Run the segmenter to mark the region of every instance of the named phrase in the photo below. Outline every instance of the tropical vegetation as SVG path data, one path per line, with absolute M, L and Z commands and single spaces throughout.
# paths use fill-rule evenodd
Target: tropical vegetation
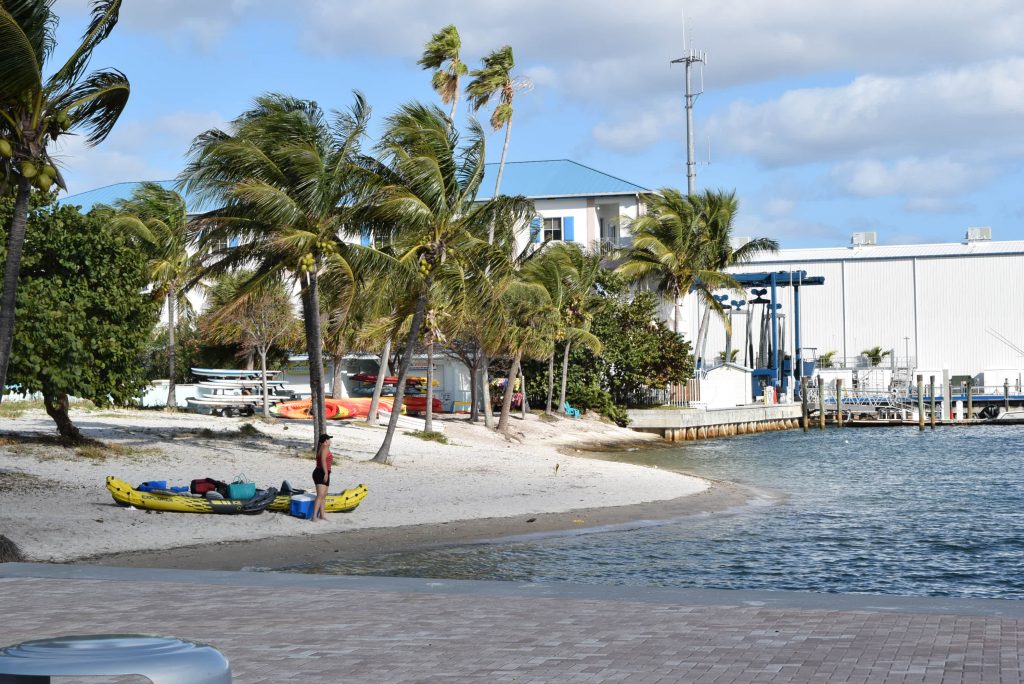
M 82 134 L 89 145 L 96 145 L 107 137 L 127 103 L 130 89 L 126 76 L 115 68 L 87 72 L 93 50 L 110 35 L 118 20 L 122 0 L 97 0 L 93 2 L 91 19 L 80 42 L 63 64 L 47 77 L 43 74 L 50 70 L 49 60 L 56 47 L 57 17 L 53 10 L 54 0 L 0 0 L 0 196 L 15 195 L 13 208 L 6 222 L 6 250 L 0 306 L 0 388 L 4 388 L 11 356 L 19 281 L 31 193 L 48 193 L 53 185 L 64 188 L 64 180 L 51 154 L 53 144 L 68 134 Z
M 670 187 L 642 197 L 646 211 L 630 223 L 634 244 L 620 254 L 600 245 L 523 240 L 538 214 L 528 198 L 501 194 L 501 181 L 510 141 L 515 93 L 526 83 L 514 75 L 513 49 L 507 45 L 485 56 L 479 69 L 467 68 L 457 27 L 448 25 L 430 37 L 420 59 L 443 106 L 411 101 L 381 119 L 376 140 L 369 139 L 371 108 L 358 92 L 347 110 L 330 111 L 311 100 L 280 93 L 263 93 L 223 129 L 211 129 L 196 136 L 175 189 L 144 182 L 128 198 L 84 217 L 72 208 L 50 206 L 49 184 L 60 183 L 60 174 L 45 167 L 49 142 L 76 126 L 97 143 L 110 131 L 128 92 L 119 71 L 83 76 L 89 52 L 111 32 L 120 3 L 94 2 L 93 23 L 76 57 L 44 85 L 34 75 L 53 45 L 45 27 L 51 3 L 0 0 L 0 37 L 24 35 L 38 41 L 28 51 L 1 48 L 0 59 L 20 66 L 0 77 L 0 130 L 5 140 L 1 196 L 10 235 L 29 227 L 17 311 L 33 319 L 17 330 L 11 373 L 24 388 L 41 390 L 62 433 L 74 437 L 66 411 L 68 394 L 121 403 L 133 402 L 157 363 L 170 379 L 167 406 L 176 407 L 175 384 L 197 360 L 218 358 L 263 370 L 290 350 L 306 352 L 316 438 L 325 431 L 325 386 L 341 391 L 350 354 L 361 351 L 379 359 L 368 423 L 376 424 L 386 375 L 397 375 L 392 406 L 374 462 L 387 463 L 413 365 L 426 361 L 424 435 L 433 435 L 434 359 L 439 353 L 464 363 L 470 377 L 472 416 L 483 405 L 486 425 L 513 437 L 513 408 L 519 386 L 524 413 L 531 398 L 552 418 L 569 404 L 626 424 L 625 408 L 692 376 L 695 350 L 681 333 L 678 299 L 694 290 L 705 306 L 696 351 L 701 357 L 716 290 L 738 288 L 730 267 L 778 245 L 765 237 L 733 247 L 732 233 L 737 204 L 734 194 L 715 191 L 689 197 Z M 488 134 L 504 134 L 493 188 L 483 188 Z M 77 287 L 45 292 L 44 259 L 53 259 Z M 489 125 L 455 119 L 462 95 L 474 114 L 489 108 Z M 495 402 L 496 426 L 491 415 L 490 373 L 505 375 Z M 207 308 L 192 315 L 188 294 L 204 290 Z M 672 306 L 671 326 L 660 319 L 659 306 Z M 22 246 L 8 240 L 7 258 Z M 95 300 L 100 292 L 110 300 L 110 309 Z M 157 325 L 159 307 L 166 307 L 164 325 Z M 98 265 L 100 247 L 112 256 Z M 86 346 L 81 340 L 111 340 Z

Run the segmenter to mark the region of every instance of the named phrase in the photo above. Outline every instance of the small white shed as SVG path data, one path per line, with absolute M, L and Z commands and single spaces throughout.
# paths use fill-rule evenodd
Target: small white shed
M 700 400 L 709 409 L 728 408 L 752 403 L 752 380 L 751 369 L 734 363 L 725 363 L 708 370 L 705 375 L 700 381 Z

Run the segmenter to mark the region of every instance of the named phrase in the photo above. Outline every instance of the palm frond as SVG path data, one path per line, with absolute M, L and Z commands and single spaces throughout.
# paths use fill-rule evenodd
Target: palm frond
M 118 0 L 93 0 L 91 20 L 79 46 L 64 64 L 47 82 L 47 90 L 54 91 L 69 86 L 77 81 L 85 72 L 93 51 L 97 45 L 108 37 L 117 23 L 122 2 Z

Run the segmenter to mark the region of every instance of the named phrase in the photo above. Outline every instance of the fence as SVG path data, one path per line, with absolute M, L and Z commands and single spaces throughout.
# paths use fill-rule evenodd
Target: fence
M 640 386 L 634 390 L 613 393 L 612 398 L 614 403 L 632 408 L 672 407 L 687 408 L 700 401 L 699 381 L 694 378 L 684 383 L 661 386 Z

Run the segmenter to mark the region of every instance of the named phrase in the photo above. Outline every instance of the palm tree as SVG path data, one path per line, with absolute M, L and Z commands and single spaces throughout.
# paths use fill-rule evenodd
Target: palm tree
M 451 24 L 441 29 L 425 44 L 423 55 L 417 62 L 422 68 L 435 70 L 432 79 L 432 86 L 445 104 L 451 104 L 449 119 L 454 123 L 455 115 L 460 93 L 460 78 L 468 73 L 468 67 L 460 60 L 461 38 L 455 25 Z
M 503 351 L 511 357 L 512 361 L 505 388 L 497 428 L 499 432 L 507 433 L 509 429 L 509 418 L 516 379 L 520 372 L 522 358 L 545 358 L 550 357 L 558 330 L 558 313 L 552 303 L 547 291 L 541 284 L 518 279 L 502 295 L 503 323 L 502 348 L 495 351 Z M 525 383 L 523 383 L 523 401 L 525 402 Z
M 646 212 L 629 222 L 629 228 L 634 238 L 632 245 L 626 252 L 624 261 L 616 270 L 632 281 L 642 281 L 652 278 L 656 280 L 656 290 L 673 306 L 673 331 L 680 334 L 680 321 L 679 302 L 699 278 L 708 284 L 719 284 L 714 274 L 705 273 L 702 268 L 700 232 L 697 223 L 697 208 L 691 198 L 672 188 L 662 188 L 659 193 L 644 194 L 641 198 Z
M 867 358 L 872 366 L 879 366 L 883 358 L 891 354 L 891 350 L 883 350 L 881 346 L 875 346 L 861 352 L 861 354 Z
M 64 189 L 64 182 L 50 155 L 49 146 L 62 136 L 76 131 L 85 134 L 87 144 L 95 146 L 107 137 L 127 103 L 130 90 L 126 76 L 113 68 L 86 73 L 93 50 L 112 32 L 118 18 L 122 0 L 93 0 L 91 19 L 80 44 L 58 70 L 44 80 L 43 73 L 56 44 L 57 17 L 52 10 L 53 0 L 0 0 L 0 194 L 7 194 L 13 184 L 16 196 L 14 208 L 7 230 L 8 238 L 0 304 L 0 388 L 4 387 L 12 347 L 17 283 L 19 278 L 30 195 L 33 186 L 46 193 L 54 183 Z
M 166 405 L 168 409 L 176 409 L 176 347 L 175 334 L 179 311 L 190 312 L 191 305 L 187 297 L 188 292 L 200 286 L 198 280 L 202 267 L 201 255 L 189 249 L 188 216 L 185 201 L 178 193 L 151 182 L 144 182 L 135 189 L 131 197 L 114 203 L 118 212 L 112 223 L 115 227 L 131 232 L 142 244 L 143 250 L 148 254 L 147 271 L 154 298 L 166 302 L 168 322 L 168 369 L 169 385 Z
M 399 299 L 399 304 L 411 305 L 411 319 L 399 371 L 394 406 L 384 439 L 373 460 L 382 463 L 390 463 L 390 448 L 404 394 L 409 366 L 424 319 L 431 308 L 431 293 L 435 279 L 453 278 L 462 271 L 445 265 L 449 259 L 464 258 L 471 264 L 478 258 L 486 262 L 487 255 L 473 233 L 493 221 L 499 210 L 514 211 L 522 224 L 533 212 L 532 203 L 521 197 L 502 197 L 476 203 L 476 197 L 484 171 L 484 133 L 476 122 L 470 124 L 465 143 L 460 148 L 460 136 L 442 111 L 436 107 L 414 103 L 405 105 L 389 118 L 379 145 L 382 162 L 373 168 L 374 181 L 362 204 L 364 219 L 381 227 L 390 227 L 391 234 L 385 236 L 384 242 L 393 245 L 401 263 L 412 273 L 419 276 Z M 410 312 L 407 307 L 397 318 L 403 321 Z
M 698 208 L 698 225 L 701 232 L 701 242 L 705 245 L 702 258 L 705 275 L 695 284 L 706 304 L 694 350 L 700 366 L 704 358 L 711 311 L 715 311 L 729 327 L 728 320 L 720 304 L 714 299 L 713 290 L 703 278 L 711 274 L 716 274 L 715 282 L 720 283 L 733 278 L 726 273 L 732 266 L 749 261 L 756 255 L 779 251 L 779 242 L 769 238 L 755 238 L 734 249 L 732 242 L 733 221 L 737 212 L 738 204 L 734 193 L 710 190 L 696 197 Z M 740 289 L 738 283 L 726 285 L 733 289 Z
M 598 339 L 589 332 L 594 316 L 604 304 L 605 300 L 597 295 L 595 289 L 607 255 L 603 248 L 598 244 L 591 250 L 585 250 L 575 243 L 559 243 L 559 249 L 563 251 L 571 267 L 563 312 L 565 322 L 564 345 L 561 374 L 559 410 L 566 413 L 566 394 L 570 351 L 573 344 L 581 344 L 596 354 L 600 354 L 602 345 Z
M 511 46 L 506 45 L 484 57 L 482 67 L 471 72 L 472 81 L 466 86 L 472 109 L 475 113 L 488 104 L 493 96 L 498 99 L 498 103 L 491 113 L 490 122 L 493 131 L 497 132 L 504 127 L 505 135 L 493 195 L 498 197 L 511 133 L 513 113 L 513 97 L 518 85 L 511 72 L 514 67 L 514 58 Z M 494 238 L 493 227 L 488 233 L 488 242 L 493 244 Z
M 505 127 L 505 136 L 492 197 L 498 197 L 511 133 L 513 110 L 513 98 L 517 84 L 511 72 L 514 67 L 514 58 L 511 46 L 506 45 L 484 57 L 482 67 L 471 72 L 472 79 L 466 87 L 472 109 L 475 113 L 488 104 L 493 96 L 498 98 L 498 104 L 491 113 L 490 122 L 492 131 L 496 132 Z M 485 425 L 490 428 L 493 423 L 489 387 L 489 359 L 485 351 L 481 358 L 483 396 Z M 488 244 L 494 244 L 494 226 L 489 226 L 488 231 Z
M 348 112 L 335 112 L 331 122 L 317 103 L 272 93 L 257 98 L 252 108 L 232 122 L 230 133 L 212 129 L 195 138 L 180 184 L 201 201 L 219 206 L 194 223 L 201 246 L 230 240 L 238 246 L 220 250 L 208 268 L 213 274 L 244 266 L 254 270 L 247 288 L 278 275 L 292 281 L 300 289 L 317 439 L 325 430 L 323 360 L 319 290 L 322 278 L 329 289 L 342 290 L 353 281 L 353 261 L 362 260 L 363 267 L 380 268 L 387 257 L 373 250 L 342 241 L 340 236 L 346 232 L 362 173 L 359 152 L 370 110 L 361 94 L 355 92 L 355 102 Z

